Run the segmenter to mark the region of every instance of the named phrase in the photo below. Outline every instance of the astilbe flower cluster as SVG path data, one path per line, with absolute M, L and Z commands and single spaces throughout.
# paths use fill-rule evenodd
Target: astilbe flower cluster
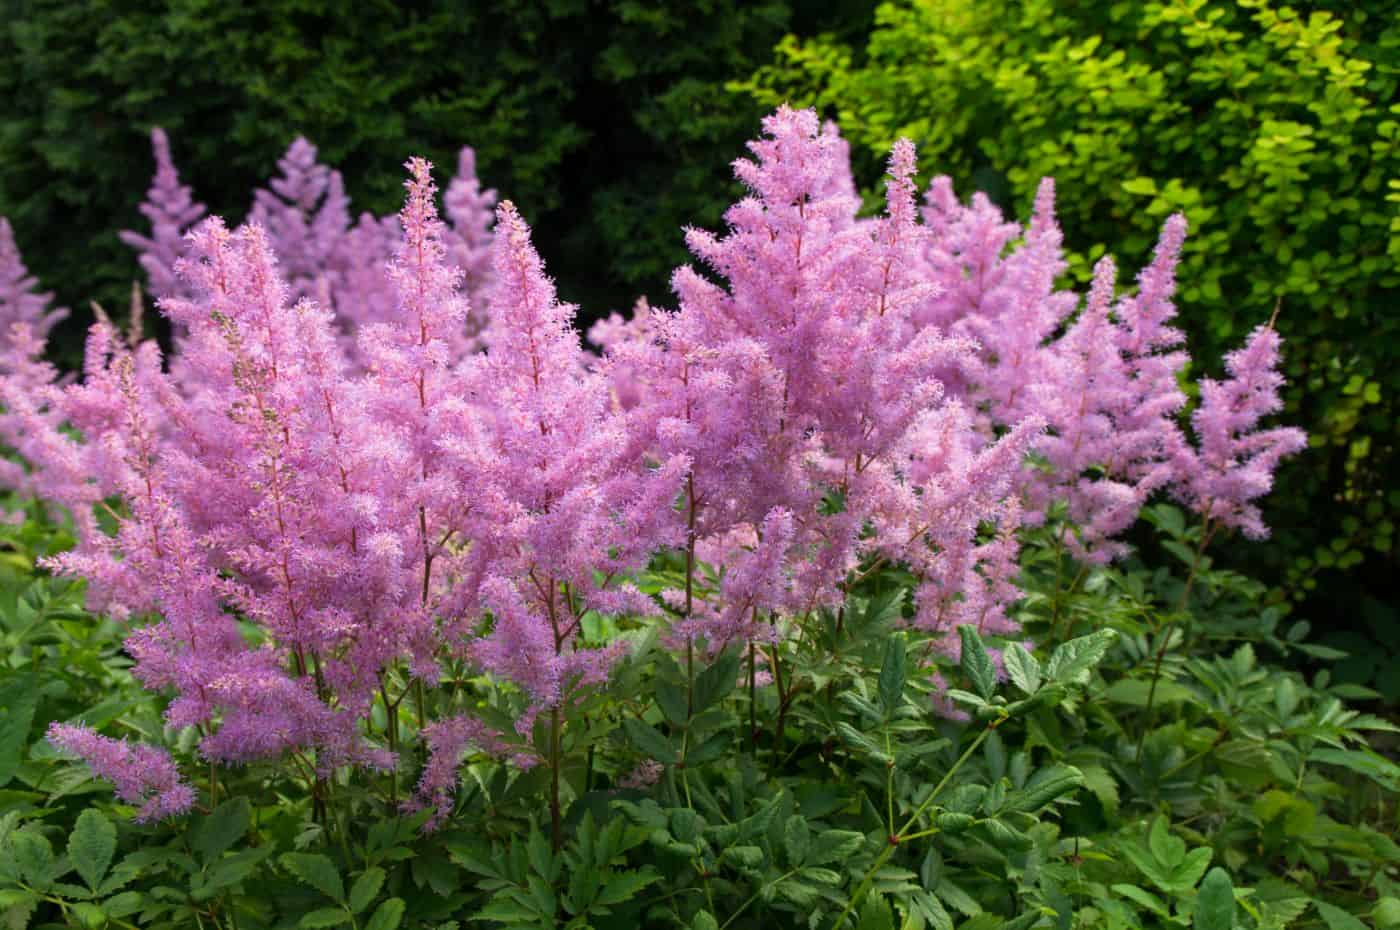
M 49 728 L 48 738 L 56 747 L 77 756 L 87 763 L 95 775 L 112 783 L 118 799 L 140 807 L 135 817 L 139 821 L 152 821 L 187 812 L 194 806 L 196 798 L 193 788 L 183 781 L 169 753 L 157 747 L 132 743 L 101 736 L 84 727 L 55 723 Z
M 594 328 L 602 358 L 587 355 L 515 205 L 479 188 L 467 149 L 440 218 L 429 163 L 412 158 L 400 216 L 351 222 L 340 179 L 299 139 L 243 227 L 210 218 L 173 237 L 199 215 L 156 133 L 158 173 L 147 208 L 156 231 L 137 242 L 161 310 L 179 334 L 173 358 L 99 320 L 90 333 L 82 382 L 63 386 L 40 358 L 47 311 L 0 224 L 0 309 L 16 323 L 0 364 L 0 436 L 28 465 L 0 477 L 72 512 L 78 545 L 45 564 L 88 581 L 91 606 L 136 621 L 126 643 L 139 680 L 170 695 L 167 723 L 201 729 L 200 753 L 228 764 L 292 756 L 320 778 L 339 766 L 399 767 L 398 711 L 409 689 L 435 688 L 455 668 L 440 719 L 418 718 L 427 757 L 410 806 L 431 808 L 433 826 L 450 815 L 459 763 L 471 751 L 557 767 L 568 709 L 609 677 L 628 640 L 587 640 L 589 614 L 626 626 L 665 616 L 668 642 L 688 655 L 741 643 L 782 689 L 781 645 L 817 611 L 840 610 L 851 586 L 886 563 L 903 564 L 916 580 L 907 620 L 935 651 L 956 659 L 962 626 L 1002 640 L 1016 637 L 1018 530 L 1049 518 L 1079 559 L 1107 560 L 1151 493 L 1169 489 L 1216 527 L 1264 533 L 1256 503 L 1279 460 L 1304 444 L 1297 430 L 1258 428 L 1278 404 L 1277 335 L 1265 326 L 1226 361 L 1227 380 L 1202 382 L 1193 447 L 1180 429 L 1182 350 L 1172 300 L 1186 223 L 1173 216 L 1134 293 L 1117 294 L 1113 261 L 1100 261 L 1086 300 L 1056 285 L 1066 266 L 1048 180 L 1024 230 L 980 195 L 961 205 L 946 178 L 934 179 L 919 210 L 913 145 L 893 146 L 883 211 L 861 218 L 845 141 L 811 112 L 780 109 L 734 169 L 748 194 L 726 212 L 724 232 L 685 231 L 697 262 L 674 273 L 675 308 L 639 306 Z M 177 778 L 134 783 L 102 737 L 71 728 L 54 734 L 132 798 L 180 797 Z M 668 550 L 684 559 L 684 583 L 648 598 L 632 582 L 651 557 Z M 461 698 L 459 667 L 489 676 L 507 725 Z M 390 721 L 382 742 L 365 724 L 377 699 Z M 184 801 L 156 804 L 150 816 L 177 811 Z M 641 785 L 656 774 L 646 766 L 626 780 Z
M 277 164 L 279 174 L 255 192 L 247 221 L 263 226 L 293 298 L 310 297 L 332 310 L 339 325 L 347 331 L 383 319 L 393 311 L 395 296 L 381 269 L 392 256 L 400 233 L 396 218 L 363 213 L 353 221 L 342 174 L 319 162 L 317 146 L 298 136 Z M 157 127 L 151 133 L 157 172 L 140 210 L 152 224 L 149 235 L 127 230 L 119 234 L 122 240 L 136 250 L 147 277 L 147 291 L 157 297 L 188 296 L 187 285 L 176 271 L 177 262 L 187 254 L 186 236 L 206 213 L 205 207 L 194 200 L 191 187 L 180 183 L 165 131 Z M 463 271 L 462 287 L 468 299 L 479 305 L 489 284 L 489 258 L 494 190 L 483 190 L 477 176 L 474 150 L 464 146 L 459 155 L 458 170 L 449 187 L 445 208 L 450 224 L 443 233 L 453 263 Z M 482 309 L 471 322 L 465 336 L 454 336 L 459 352 L 472 350 L 487 319 Z M 344 341 L 353 358 L 353 339 Z

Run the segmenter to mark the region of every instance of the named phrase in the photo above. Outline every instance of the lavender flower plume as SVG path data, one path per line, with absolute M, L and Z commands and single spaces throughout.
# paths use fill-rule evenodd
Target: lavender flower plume
M 1194 449 L 1182 443 L 1175 456 L 1176 495 L 1214 525 L 1239 530 L 1253 540 L 1266 538 L 1269 530 L 1255 501 L 1270 491 L 1273 474 L 1282 459 L 1306 449 L 1307 434 L 1294 427 L 1259 428 L 1260 420 L 1282 408 L 1279 392 L 1284 380 L 1277 370 L 1281 339 L 1271 325 L 1255 328 L 1242 347 L 1226 355 L 1225 365 L 1228 376 L 1225 380 L 1203 379 L 1200 385 L 1200 403 L 1190 418 L 1197 443 Z
M 152 225 L 149 236 L 127 230 L 118 234 L 121 240 L 139 253 L 139 261 L 147 275 L 148 291 L 157 297 L 185 294 L 182 283 L 176 272 L 176 262 L 186 254 L 184 236 L 207 213 L 204 205 L 194 200 L 189 186 L 182 184 L 172 158 L 168 139 L 163 129 L 156 127 L 150 132 L 156 164 L 156 171 L 146 200 L 139 209 Z
M 90 728 L 54 722 L 48 729 L 47 739 L 57 748 L 77 756 L 87 763 L 95 776 L 113 784 L 117 798 L 127 803 L 140 806 L 135 819 L 142 822 L 159 820 L 188 812 L 195 804 L 195 792 L 181 777 L 170 755 L 162 748 L 103 737 Z

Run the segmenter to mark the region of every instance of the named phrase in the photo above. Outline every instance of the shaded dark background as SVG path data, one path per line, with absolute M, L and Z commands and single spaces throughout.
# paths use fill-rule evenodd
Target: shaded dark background
M 412 153 L 431 158 L 444 185 L 463 143 L 476 147 L 480 179 L 520 206 L 564 298 L 581 304 L 580 323 L 629 307 L 640 293 L 667 302 L 669 271 L 685 258 L 680 228 L 686 224 L 714 226 L 737 193 L 728 166 L 755 132 L 764 108 L 747 96 L 725 92 L 724 83 L 758 68 L 785 33 L 860 35 L 870 30 L 874 0 L 562 0 L 402 4 L 383 0 L 284 0 L 230 3 L 219 0 L 0 0 L 0 214 L 10 217 L 29 268 L 75 315 L 54 334 L 54 355 L 71 366 L 78 358 L 90 300 L 120 309 L 140 269 L 116 231 L 147 226 L 137 209 L 154 171 L 147 132 L 156 124 L 167 129 L 181 178 L 213 212 L 240 220 L 291 139 L 302 133 L 320 148 L 320 161 L 342 171 L 354 212 L 394 213 L 401 202 L 402 162 Z

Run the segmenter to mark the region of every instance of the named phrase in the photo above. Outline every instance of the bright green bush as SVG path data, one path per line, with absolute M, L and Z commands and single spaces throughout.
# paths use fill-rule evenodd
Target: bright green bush
M 0 33 L 0 211 L 20 232 L 32 269 L 64 304 L 85 311 L 63 332 L 69 357 L 77 357 L 90 299 L 122 307 L 138 267 L 116 231 L 145 226 L 136 209 L 153 169 L 147 132 L 153 124 L 168 129 L 181 174 L 213 212 L 240 218 L 249 206 L 249 192 L 274 173 L 276 159 L 298 133 L 318 144 L 324 160 L 343 171 L 354 208 L 389 214 L 401 205 L 401 159 L 414 152 L 450 167 L 463 143 L 476 147 L 483 181 L 513 199 L 540 230 L 569 230 L 539 243 L 566 296 L 603 311 L 626 308 L 640 292 L 665 293 L 667 274 L 685 255 L 678 228 L 686 221 L 716 226 L 733 192 L 727 165 L 763 111 L 725 96 L 721 82 L 758 66 L 784 32 L 829 29 L 868 20 L 870 0 L 830 5 L 789 0 L 672 2 L 633 0 L 412 4 L 326 0 L 244 2 L 125 0 L 6 0 Z
M 1278 327 L 1290 346 L 1288 418 L 1309 431 L 1314 449 L 1286 466 L 1269 506 L 1283 546 L 1272 550 L 1296 596 L 1315 590 L 1320 572 L 1337 569 L 1369 574 L 1373 591 L 1393 576 L 1400 491 L 1396 436 L 1400 413 L 1400 52 L 1400 23 L 1391 4 L 1343 2 L 1287 7 L 1272 0 L 1075 3 L 1034 0 L 921 0 L 883 4 L 867 45 L 853 47 L 834 37 L 783 40 L 778 61 L 739 86 L 767 105 L 783 100 L 815 105 L 834 117 L 867 159 L 881 156 L 900 134 L 913 138 L 926 162 L 967 188 L 984 189 L 1023 216 L 1041 176 L 1054 176 L 1064 196 L 1056 206 L 1070 246 L 1078 251 L 1071 273 L 1083 279 L 1108 242 L 1130 264 L 1146 255 L 1166 214 L 1184 210 L 1192 225 L 1181 275 L 1181 311 L 1196 357 L 1214 357 L 1279 307 Z M 1327 609 L 1354 602 L 1329 591 Z

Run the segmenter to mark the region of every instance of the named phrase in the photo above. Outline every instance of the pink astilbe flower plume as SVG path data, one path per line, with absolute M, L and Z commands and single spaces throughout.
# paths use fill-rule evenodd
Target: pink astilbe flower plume
M 449 261 L 463 272 L 462 289 L 475 308 L 482 306 L 492 284 L 492 229 L 497 193 L 494 189 L 483 189 L 476 172 L 475 150 L 468 146 L 459 151 L 457 170 L 444 195 L 444 212 L 450 224 L 450 231 L 446 238 Z M 475 314 L 468 323 L 474 335 L 486 324 L 482 314 Z
M 1197 444 L 1195 449 L 1183 443 L 1175 454 L 1176 495 L 1213 525 L 1238 530 L 1253 540 L 1265 538 L 1269 532 L 1255 501 L 1270 491 L 1273 473 L 1282 459 L 1306 449 L 1307 433 L 1294 427 L 1259 428 L 1260 420 L 1282 408 L 1279 392 L 1284 380 L 1277 370 L 1281 339 L 1271 325 L 1256 327 L 1242 347 L 1226 355 L 1225 365 L 1228 376 L 1224 381 L 1202 379 L 1200 403 L 1190 417 Z
M 269 182 L 268 187 L 256 190 L 248 221 L 264 228 L 294 298 L 316 295 L 317 282 L 332 275 L 337 252 L 342 248 L 341 241 L 350 227 L 349 201 L 340 174 L 317 161 L 317 148 L 303 137 L 297 137 L 277 164 L 280 174 Z
M 176 262 L 186 254 L 184 235 L 207 213 L 204 205 L 194 200 L 189 186 L 181 183 L 171 155 L 169 141 L 163 129 L 156 127 L 150 132 L 156 164 L 156 172 L 146 200 L 139 209 L 152 225 L 148 236 L 130 230 L 119 233 L 121 240 L 139 252 L 139 261 L 147 276 L 148 291 L 158 298 L 171 295 L 188 296 L 183 283 L 176 272 Z
M 516 726 L 525 733 L 541 710 L 558 708 L 573 688 L 603 682 L 622 645 L 590 649 L 579 640 L 585 609 L 648 608 L 649 602 L 617 590 L 609 581 L 637 567 L 659 546 L 678 541 L 670 510 L 686 460 L 673 456 L 652 470 L 627 457 L 628 443 L 620 416 L 612 412 L 606 382 L 586 368 L 578 336 L 570 326 L 575 307 L 558 301 L 522 218 L 508 200 L 498 207 L 493 252 L 495 281 L 489 302 L 494 332 L 489 352 L 472 366 L 471 379 L 485 419 L 481 444 L 456 446 L 461 473 L 475 475 L 480 483 L 477 537 L 467 559 L 462 605 L 467 609 L 489 609 L 495 622 L 487 633 L 469 645 L 469 655 L 484 669 L 525 691 L 531 704 Z
M 431 809 L 433 813 L 423 828 L 429 832 L 440 828 L 451 815 L 458 782 L 458 769 L 466 753 L 473 747 L 495 754 L 503 754 L 508 750 L 497 734 L 479 720 L 464 714 L 438 720 L 424 727 L 421 734 L 427 746 L 428 757 L 420 776 L 414 797 L 405 806 L 410 811 Z
M 117 797 L 126 803 L 140 806 L 136 816 L 137 821 L 156 821 L 188 812 L 195 804 L 195 792 L 181 777 L 170 755 L 161 748 L 104 737 L 87 727 L 55 723 L 49 729 L 47 738 L 56 748 L 80 757 L 97 777 L 112 783 Z
M 32 341 L 42 345 L 54 325 L 68 316 L 66 308 L 50 308 L 52 293 L 38 292 L 38 280 L 29 274 L 18 249 L 11 225 L 6 218 L 0 216 L 0 372 L 11 370 L 19 362 L 28 357 L 29 343 Z M 28 335 L 21 340 L 26 345 L 16 346 L 15 328 L 18 324 L 28 328 Z

